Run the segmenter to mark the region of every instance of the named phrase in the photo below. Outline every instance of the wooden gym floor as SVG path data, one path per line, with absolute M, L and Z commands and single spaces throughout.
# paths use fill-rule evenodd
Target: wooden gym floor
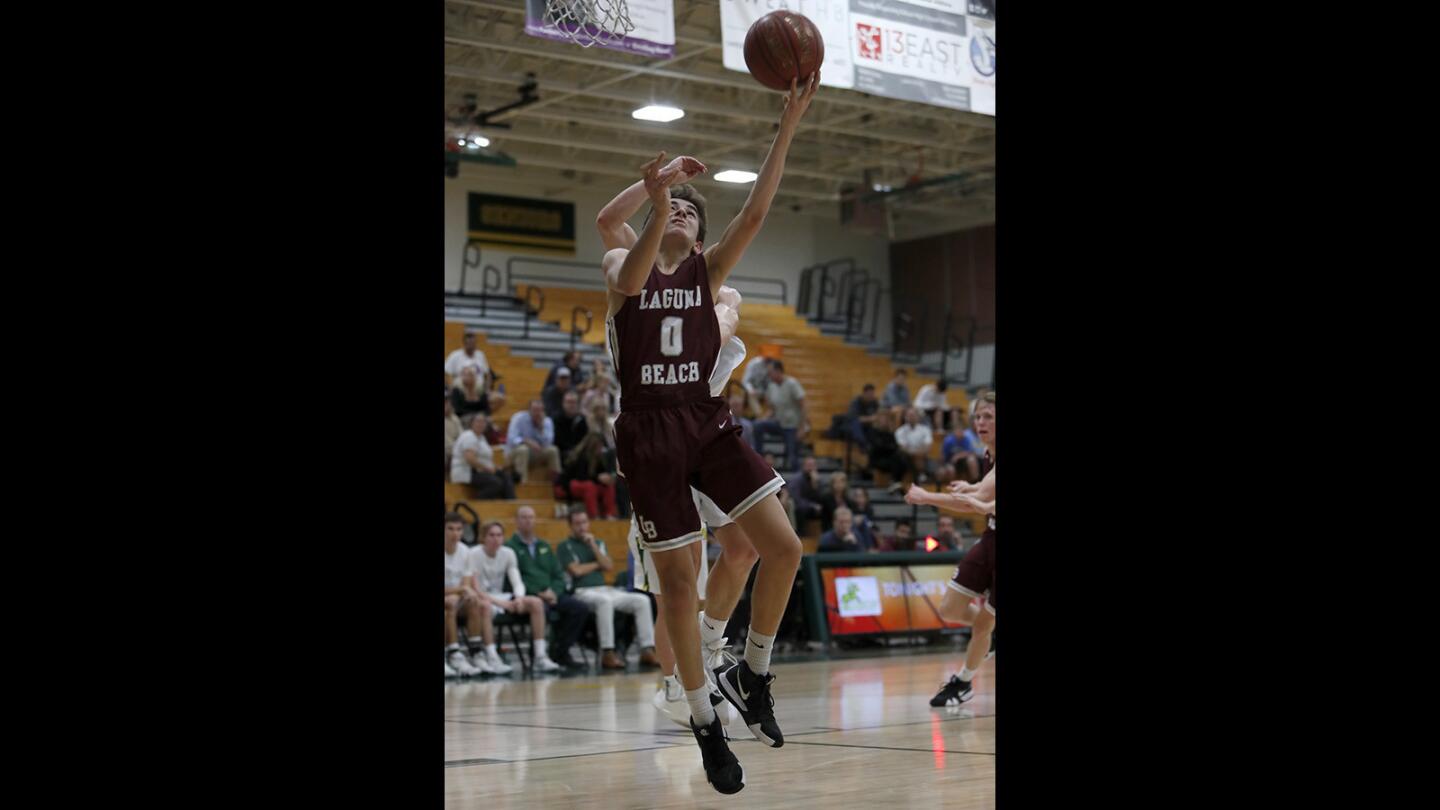
M 445 791 L 447 808 L 761 808 L 868 808 L 891 807 L 993 808 L 995 803 L 994 659 L 985 662 L 975 680 L 975 697 L 961 706 L 933 710 L 927 702 L 962 662 L 959 651 L 773 664 L 776 716 L 786 737 L 784 747 L 773 750 L 758 743 L 738 718 L 729 728 L 732 749 L 745 771 L 746 787 L 733 797 L 719 794 L 705 781 L 699 750 L 690 732 L 666 720 L 650 703 L 660 681 L 656 670 L 597 676 L 521 678 L 514 676 L 445 684 Z

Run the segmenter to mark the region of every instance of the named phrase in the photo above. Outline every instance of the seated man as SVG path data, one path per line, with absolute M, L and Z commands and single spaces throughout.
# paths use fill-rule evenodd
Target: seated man
M 887 473 L 892 479 L 892 490 L 897 489 L 905 475 L 911 471 L 912 466 L 909 456 L 901 451 L 891 428 L 889 411 L 880 411 L 873 422 L 866 430 L 870 448 L 867 455 L 871 474 L 880 471 Z
M 482 544 L 470 550 L 469 558 L 478 592 L 490 604 L 493 615 L 509 613 L 520 615 L 528 614 L 530 618 L 534 656 L 532 663 L 533 671 L 542 672 L 555 671 L 560 668 L 546 655 L 546 605 L 539 597 L 528 595 L 519 573 L 517 557 L 513 550 L 504 546 L 503 525 L 497 521 L 490 521 L 481 528 Z M 512 669 L 500 660 L 493 638 L 493 633 L 485 636 L 485 660 L 501 675 Z M 493 623 L 487 618 L 487 627 Z
M 555 434 L 555 444 L 563 465 L 569 453 L 588 432 L 587 418 L 581 413 L 579 394 L 571 389 L 563 395 L 561 411 L 558 417 L 552 417 Z
M 970 483 L 975 483 L 979 480 L 980 459 L 986 450 L 973 432 L 967 428 L 961 412 L 957 411 L 951 427 L 952 432 L 946 436 L 942 444 L 942 456 L 944 463 L 951 466 L 955 475 Z
M 906 411 L 906 424 L 895 430 L 895 439 L 901 451 L 908 456 L 916 472 L 916 483 L 927 482 L 928 454 L 933 441 L 933 437 L 930 426 L 922 421 L 919 409 L 912 407 Z
M 896 535 L 891 538 L 883 538 L 880 542 L 879 551 L 898 551 L 905 552 L 917 550 L 911 522 L 907 519 L 901 519 L 896 522 Z
M 471 485 L 476 498 L 485 499 L 502 498 L 512 500 L 515 496 L 513 485 L 508 471 L 496 469 L 493 459 L 493 450 L 484 437 L 489 417 L 482 413 L 475 413 L 470 418 L 471 428 L 460 435 L 455 444 L 451 459 L 451 482 Z
M 869 443 L 865 428 L 874 423 L 880 407 L 873 384 L 867 383 L 863 386 L 862 393 L 851 402 L 847 415 L 847 429 L 856 446 L 863 452 L 869 453 Z
M 472 570 L 468 558 L 469 549 L 460 542 L 463 535 L 464 522 L 458 513 L 447 513 L 444 518 L 445 577 L 444 581 L 445 635 L 445 677 L 471 676 L 490 671 L 483 660 L 472 662 L 463 650 L 458 638 L 458 615 L 463 611 L 467 616 L 467 628 L 471 633 L 483 625 L 488 626 L 489 615 L 488 604 L 479 599 L 470 584 Z
M 801 471 L 787 480 L 786 484 L 793 492 L 796 520 L 802 522 L 811 519 L 820 519 L 823 511 L 821 504 L 824 494 L 819 475 L 817 459 L 812 455 L 806 455 L 801 464 Z
M 549 385 L 542 390 L 542 400 L 545 414 L 554 421 L 560 421 L 563 414 L 563 401 L 566 395 L 573 392 L 578 396 L 573 385 L 573 374 L 569 368 L 562 365 L 557 369 L 553 384 Z
M 574 588 L 574 597 L 590 606 L 595 614 L 601 652 L 601 668 L 606 669 L 624 669 L 627 663 L 615 651 L 614 614 L 616 610 L 631 614 L 635 620 L 637 641 L 641 648 L 640 660 L 641 666 L 660 666 L 654 651 L 655 637 L 651 602 L 646 596 L 606 585 L 606 576 L 614 573 L 614 565 L 602 540 L 596 538 L 590 531 L 589 516 L 585 509 L 577 507 L 568 512 L 572 535 L 560 544 L 557 554 L 560 564 L 571 576 Z
M 561 469 L 560 457 L 554 442 L 555 432 L 553 420 L 545 415 L 543 403 L 538 399 L 530 401 L 527 412 L 513 414 L 509 420 L 505 453 L 507 464 L 513 467 L 519 483 L 526 483 L 530 467 L 542 463 L 546 466 L 548 474 L 544 482 L 550 484 Z
M 821 536 L 818 548 L 818 552 L 875 552 L 874 548 L 866 542 L 864 537 L 853 530 L 853 516 L 850 509 L 842 506 L 834 510 L 833 517 L 833 528 Z
M 516 531 L 507 542 L 507 546 L 515 552 L 521 577 L 527 591 L 543 600 L 548 608 L 555 608 L 559 615 L 559 623 L 555 630 L 558 653 L 553 659 L 557 665 L 568 668 L 580 666 L 568 653 L 580 634 L 591 611 L 587 604 L 565 593 L 566 588 L 563 571 L 549 543 L 535 534 L 536 515 L 532 507 L 522 506 L 516 512 Z

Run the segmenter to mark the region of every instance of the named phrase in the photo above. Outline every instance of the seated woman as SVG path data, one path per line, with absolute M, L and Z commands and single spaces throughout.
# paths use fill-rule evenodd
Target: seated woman
M 589 431 L 565 457 L 562 470 L 557 480 L 557 487 L 571 496 L 583 500 L 588 513 L 598 517 L 612 519 L 617 517 L 615 476 L 607 470 L 607 449 L 603 432 Z
M 473 366 L 467 366 L 462 370 L 459 382 L 451 389 L 450 396 L 452 408 L 463 424 L 468 424 L 470 415 L 477 413 L 489 415 L 492 411 L 492 406 Z

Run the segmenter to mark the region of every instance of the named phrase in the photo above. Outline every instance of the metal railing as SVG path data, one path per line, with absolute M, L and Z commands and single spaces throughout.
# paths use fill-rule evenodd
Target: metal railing
M 539 312 L 544 309 L 545 298 L 543 290 L 536 286 L 532 285 L 527 288 L 525 299 L 525 309 L 523 331 L 524 339 L 529 339 L 529 325 L 532 318 L 538 317 Z M 537 305 L 532 299 L 536 296 L 540 297 Z
M 784 305 L 788 303 L 788 284 L 782 279 L 777 279 L 749 276 L 732 275 L 727 277 L 727 285 L 734 287 L 741 292 L 743 297 L 764 300 L 775 300 Z M 740 289 L 740 284 L 769 284 L 778 285 L 779 293 L 764 291 L 748 291 Z
M 589 308 L 577 305 L 572 310 L 571 316 L 570 337 L 570 350 L 574 351 L 577 340 L 589 331 L 593 323 L 593 313 Z M 578 327 L 578 318 L 582 313 L 585 318 L 585 327 L 582 329 Z
M 482 265 L 480 241 L 476 240 L 468 240 L 464 246 L 460 282 L 455 294 L 459 296 L 469 296 L 465 289 L 470 270 L 480 270 L 482 274 L 482 289 L 480 295 L 482 316 L 486 314 L 488 301 L 492 297 L 504 297 L 497 294 L 503 291 L 500 269 L 492 265 Z
M 844 305 L 839 286 L 831 276 L 832 271 L 855 269 L 855 261 L 851 256 L 822 262 L 802 270 L 799 292 L 797 296 L 797 314 L 812 320 L 824 320 L 825 299 L 835 296 L 834 306 L 837 310 Z M 810 314 L 812 300 L 815 305 L 814 315 Z M 814 282 L 818 273 L 819 285 Z
M 966 316 L 954 317 L 952 311 L 947 311 L 941 347 L 941 358 L 940 379 L 954 382 L 960 385 L 969 385 L 973 364 L 974 345 L 978 324 L 977 319 Z M 953 347 L 963 352 L 963 371 L 952 381 L 948 375 L 948 367 L 951 347 Z M 958 334 L 963 327 L 965 334 L 963 338 Z M 968 321 L 968 329 L 961 326 Z

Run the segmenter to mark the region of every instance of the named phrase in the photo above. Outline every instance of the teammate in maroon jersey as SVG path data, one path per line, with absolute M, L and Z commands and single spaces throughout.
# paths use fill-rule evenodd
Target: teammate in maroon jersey
M 990 653 L 990 643 L 996 619 L 995 554 L 996 550 L 995 403 L 994 391 L 977 396 L 972 409 L 972 423 L 979 439 L 987 448 L 983 466 L 988 468 L 977 485 L 954 481 L 946 493 L 931 493 L 913 484 L 905 497 L 908 503 L 934 506 L 948 511 L 987 515 L 987 524 L 981 538 L 964 556 L 941 602 L 940 613 L 945 620 L 973 626 L 963 670 L 950 678 L 930 702 L 935 707 L 963 703 L 973 696 L 972 682 L 975 672 Z M 982 606 L 971 602 L 978 599 Z
M 774 717 L 769 657 L 803 551 L 776 495 L 784 481 L 743 440 L 724 400 L 710 394 L 709 380 L 721 347 L 714 301 L 723 282 L 761 228 L 782 175 L 787 151 L 818 87 L 818 73 L 801 88 L 792 84 L 775 138 L 744 206 L 715 243 L 705 246 L 705 200 L 691 188 L 672 190 L 680 171 L 664 166 L 664 152 L 644 167 L 644 188 L 655 208 L 633 247 L 609 250 L 603 260 L 609 299 L 607 325 L 623 402 L 615 427 L 619 470 L 627 477 L 643 549 L 652 554 L 665 598 L 663 607 L 708 781 L 721 793 L 736 793 L 744 787 L 744 773 L 725 741 L 722 725 L 709 698 L 697 623 L 696 566 L 687 546 L 702 539 L 700 517 L 689 491 L 692 484 L 746 531 L 761 559 L 752 594 L 753 606 L 745 659 L 721 672 L 717 681 L 759 741 L 776 748 L 784 741 Z

